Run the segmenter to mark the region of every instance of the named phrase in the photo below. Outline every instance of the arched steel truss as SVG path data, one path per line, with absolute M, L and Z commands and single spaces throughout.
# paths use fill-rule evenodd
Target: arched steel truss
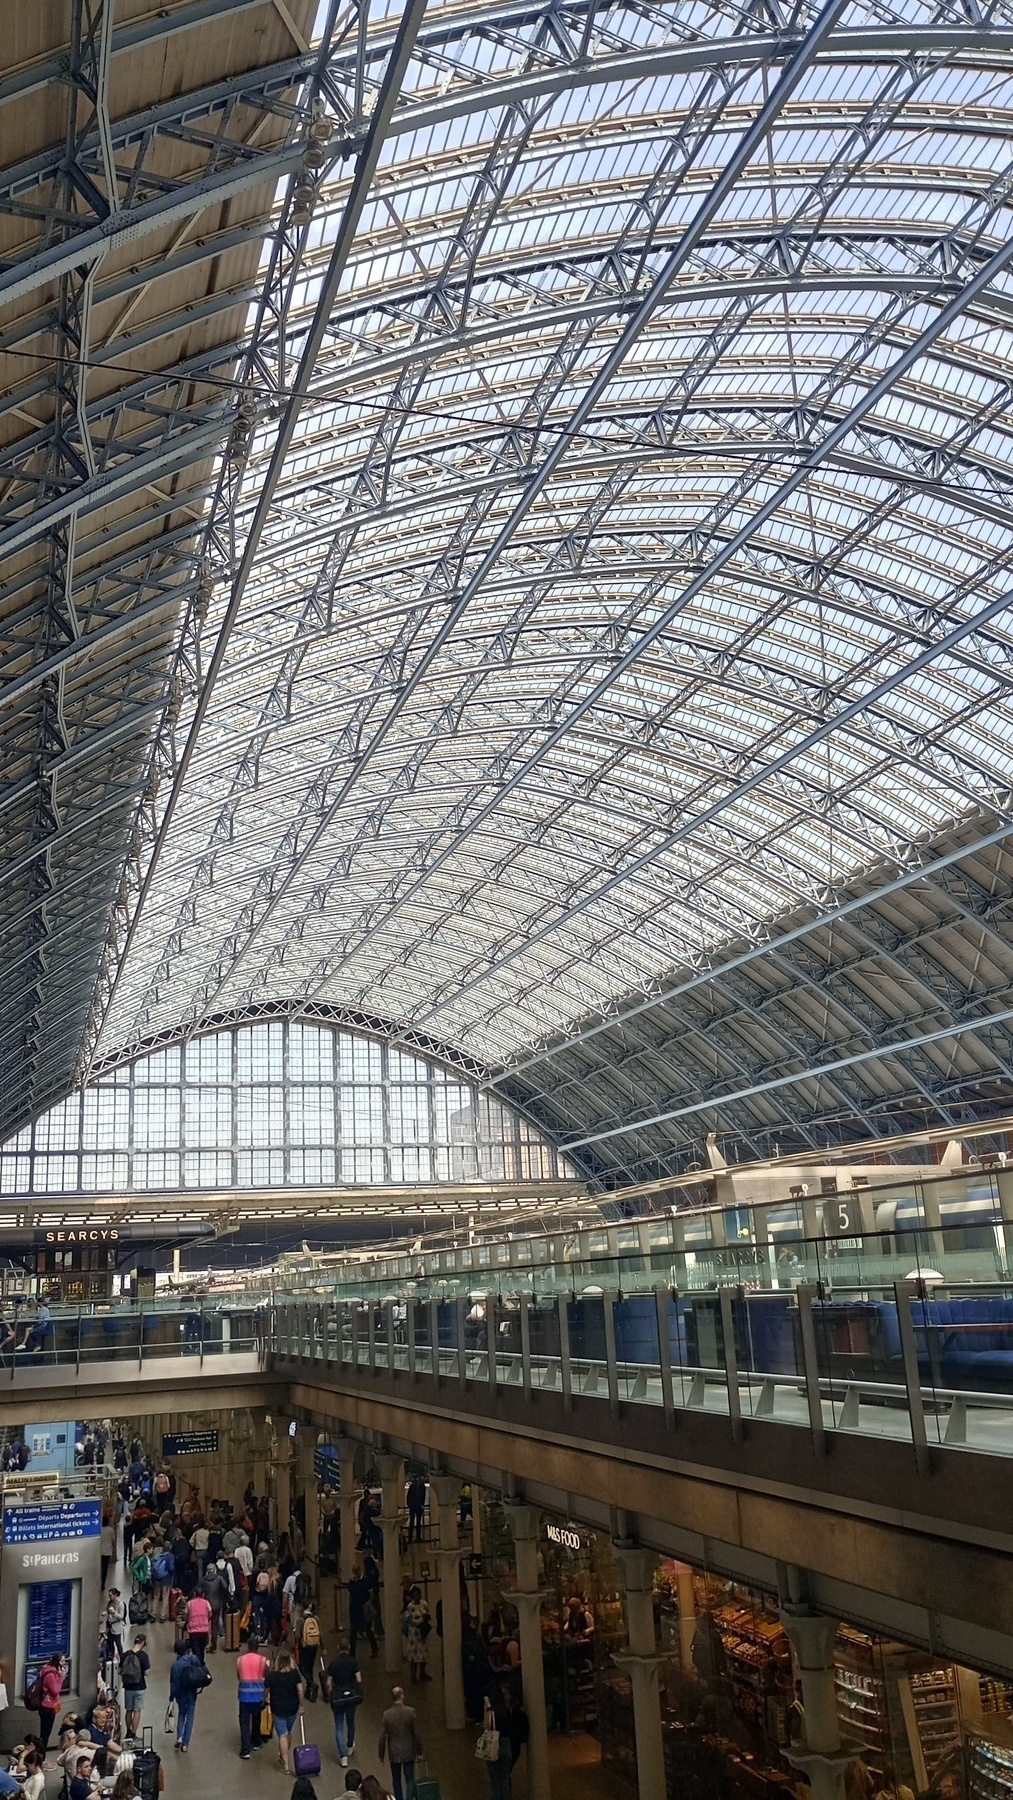
M 779 919 L 749 941 L 727 944 L 693 968 L 672 971 L 651 995 L 624 1001 L 516 1062 L 490 1085 L 522 1105 L 588 1171 L 615 1184 L 679 1174 L 699 1163 L 703 1135 L 715 1132 L 729 1160 L 837 1149 L 863 1139 L 879 1148 L 900 1132 L 951 1134 L 955 1127 L 996 1120 L 996 1148 L 1005 1148 L 1013 1088 L 1013 824 L 981 814 L 942 839 L 910 847 L 903 864 L 880 863 L 815 906 Z
M 354 169 L 333 168 L 308 235 L 293 246 L 280 349 L 257 382 L 258 423 L 209 622 L 219 662 L 212 691 L 188 686 L 176 735 L 202 710 L 186 771 L 164 731 L 155 750 L 164 778 L 125 873 L 87 1043 L 101 1054 L 235 1007 L 294 996 L 382 1015 L 492 1062 L 512 1060 L 597 1011 L 719 957 L 723 944 L 761 941 L 800 907 L 818 921 L 844 883 L 877 865 L 911 872 L 911 847 L 969 819 L 987 835 L 1010 820 L 1010 412 L 1013 358 L 1013 158 L 1010 153 L 1013 6 L 712 4 L 695 10 L 545 1 L 425 10 L 362 213 L 349 225 Z M 399 25 L 375 10 L 330 55 L 322 85 L 340 140 L 361 147 Z M 229 590 L 324 282 L 344 233 L 345 265 L 238 609 Z M 644 1118 L 647 1088 L 622 1101 Z

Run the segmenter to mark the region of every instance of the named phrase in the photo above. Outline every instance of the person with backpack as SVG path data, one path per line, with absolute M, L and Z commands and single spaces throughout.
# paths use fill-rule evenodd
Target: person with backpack
M 151 1615 L 156 1622 L 165 1622 L 169 1616 L 169 1597 L 174 1575 L 174 1561 L 170 1552 L 162 1547 L 150 1558 L 151 1566 L 152 1590 Z
M 174 1564 L 174 1585 L 179 1588 L 188 1596 L 193 1591 L 195 1575 L 195 1566 L 192 1559 L 191 1547 L 181 1528 L 177 1528 L 176 1534 L 173 1539 L 170 1548 Z
M 223 1558 L 220 1563 L 211 1563 L 204 1578 L 201 1591 L 208 1601 L 210 1612 L 210 1652 L 216 1652 L 219 1634 L 225 1634 L 225 1620 L 231 1596 L 229 1581 L 230 1572 Z
M 239 1719 L 241 1744 L 240 1759 L 248 1760 L 252 1750 L 261 1748 L 260 1720 L 266 1694 L 266 1683 L 270 1668 L 268 1660 L 261 1652 L 256 1637 L 251 1634 L 246 1650 L 239 1655 L 236 1664 L 238 1684 Z
M 142 1631 L 134 1635 L 132 1647 L 122 1654 L 120 1668 L 123 1691 L 124 1719 L 127 1738 L 136 1737 L 139 1731 L 146 1689 L 146 1676 L 150 1666 L 150 1659 L 146 1651 L 146 1636 Z
M 316 1700 L 317 1692 L 315 1673 L 317 1659 L 324 1660 L 320 1626 L 313 1600 L 308 1600 L 304 1610 L 297 1645 L 297 1660 L 306 1686 L 307 1698 L 311 1703 Z
M 250 1600 L 248 1577 L 236 1554 L 224 1554 L 219 1560 L 219 1568 L 224 1561 L 226 1577 L 232 1582 L 223 1625 L 227 1649 L 238 1649 L 243 1622 L 247 1617 Z
M 63 1687 L 67 1669 L 67 1657 L 59 1653 L 49 1658 L 43 1665 L 37 1677 L 30 1685 L 25 1695 L 25 1704 L 28 1710 L 37 1711 L 39 1716 L 39 1744 L 44 1753 L 47 1749 L 52 1732 L 61 1709 Z
M 261 1641 L 279 1642 L 282 1611 L 281 1596 L 276 1584 L 272 1585 L 271 1574 L 263 1569 L 256 1577 L 256 1582 L 251 1601 L 251 1627 Z
M 312 1597 L 312 1590 L 308 1577 L 301 1569 L 295 1568 L 288 1576 L 283 1584 L 282 1595 L 284 1634 L 293 1646 L 297 1645 L 301 1632 L 302 1619 L 306 1604 Z
M 179 1639 L 175 1645 L 175 1658 L 170 1670 L 170 1700 L 176 1704 L 177 1712 L 175 1749 L 187 1754 L 194 1725 L 197 1700 L 204 1687 L 210 1685 L 212 1678 L 210 1673 L 187 1641 Z
M 135 1596 L 142 1596 L 145 1602 L 145 1615 L 149 1617 L 149 1610 L 152 1575 L 152 1566 L 149 1541 L 143 1537 L 131 1563 L 131 1575 Z
M 203 1582 L 209 1557 L 210 1532 L 203 1519 L 199 1519 L 191 1537 L 191 1546 L 196 1568 L 196 1578 L 198 1583 Z

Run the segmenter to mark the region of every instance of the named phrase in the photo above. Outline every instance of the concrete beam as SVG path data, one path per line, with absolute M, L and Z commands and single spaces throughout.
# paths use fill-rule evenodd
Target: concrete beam
M 640 1537 L 662 1551 L 731 1574 L 749 1571 L 749 1578 L 776 1592 L 778 1563 L 796 1563 L 813 1573 L 815 1589 L 839 1615 L 888 1633 L 900 1607 L 915 1629 L 903 1634 L 938 1650 L 940 1642 L 959 1644 L 971 1665 L 1013 1671 L 1013 1639 L 1006 1628 L 1013 1613 L 1013 1535 L 982 1525 L 973 1543 L 964 1527 L 929 1513 L 935 1483 L 926 1482 L 922 1508 L 873 1507 L 854 1501 L 846 1511 L 838 1495 L 818 1489 L 819 1471 L 799 1467 L 795 1432 L 794 1480 L 761 1480 L 712 1465 L 668 1461 L 609 1442 L 606 1430 L 569 1443 L 548 1424 L 523 1430 L 503 1420 L 472 1419 L 436 1410 L 422 1392 L 413 1400 L 336 1393 L 292 1374 L 291 1404 L 325 1424 L 339 1414 L 354 1435 L 381 1434 L 394 1445 L 423 1443 L 463 1477 L 495 1486 L 502 1470 L 519 1479 L 529 1499 L 607 1527 L 614 1508 L 634 1511 L 651 1529 Z M 1006 1459 L 975 1456 L 975 1483 L 967 1481 L 966 1460 L 956 1466 L 956 1479 L 965 1491 L 973 1488 L 984 1518 L 1002 1522 L 1000 1495 L 1009 1481 Z M 881 1493 L 892 1494 L 898 1483 L 887 1452 L 902 1446 L 874 1443 Z M 839 1463 L 862 1440 L 847 1440 Z M 689 1436 L 688 1421 L 673 1436 L 682 1442 Z M 723 1423 L 700 1419 L 693 1426 Z

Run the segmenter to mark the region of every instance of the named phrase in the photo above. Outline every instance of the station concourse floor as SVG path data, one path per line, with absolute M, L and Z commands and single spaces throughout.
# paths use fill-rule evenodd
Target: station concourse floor
M 194 1732 L 188 1755 L 179 1755 L 163 1729 L 174 1632 L 170 1624 L 152 1624 L 145 1628 L 152 1663 L 142 1724 L 153 1728 L 154 1743 L 165 1768 L 165 1800 L 214 1800 L 235 1794 L 245 1800 L 289 1800 L 292 1782 L 279 1767 L 276 1739 L 244 1763 L 239 1760 L 235 1654 L 220 1648 L 206 1659 L 215 1679 L 198 1700 Z M 348 1764 L 375 1775 L 390 1788 L 389 1764 L 381 1764 L 376 1754 L 381 1712 L 389 1702 L 391 1686 L 401 1680 L 408 1703 L 417 1707 L 426 1755 L 426 1772 L 440 1780 L 441 1800 L 487 1800 L 488 1781 L 484 1766 L 473 1757 L 477 1727 L 448 1734 L 442 1720 L 442 1680 L 438 1669 L 439 1641 L 433 1634 L 433 1681 L 412 1688 L 406 1664 L 403 1677 L 383 1673 L 383 1645 L 375 1662 L 365 1644 L 360 1661 L 366 1698 L 358 1710 L 355 1749 Z M 552 1800 L 631 1800 L 632 1790 L 600 1767 L 597 1742 L 586 1735 L 549 1737 Z M 344 1792 L 344 1773 L 337 1760 L 330 1709 L 320 1698 L 306 1709 L 306 1737 L 321 1749 L 322 1773 L 313 1783 L 319 1800 L 339 1800 Z M 329 1652 L 333 1631 L 333 1583 L 324 1581 L 320 1609 L 325 1648 Z M 525 1751 L 514 1775 L 511 1800 L 529 1800 Z M 56 1775 L 48 1776 L 47 1800 L 53 1800 L 58 1791 Z M 128 1592 L 129 1582 L 119 1570 L 109 1578 Z

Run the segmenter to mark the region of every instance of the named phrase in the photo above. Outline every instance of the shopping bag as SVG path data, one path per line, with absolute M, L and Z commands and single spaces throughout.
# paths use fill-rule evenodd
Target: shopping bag
M 270 1738 L 273 1728 L 274 1721 L 272 1709 L 269 1703 L 265 1701 L 262 1707 L 260 1717 L 260 1732 L 262 1739 L 266 1740 Z
M 477 1759 L 489 1763 L 499 1763 L 500 1733 L 494 1728 L 484 1728 L 476 1743 L 475 1754 Z
M 167 1735 L 172 1735 L 174 1728 L 174 1712 L 175 1704 L 171 1699 L 167 1705 L 164 1722 L 164 1730 Z
M 484 1716 L 483 1729 L 476 1743 L 475 1754 L 477 1759 L 491 1764 L 499 1762 L 500 1748 L 500 1734 L 495 1725 L 495 1718 L 491 1709 L 487 1707 Z
M 321 1754 L 317 1744 L 306 1744 L 304 1718 L 300 1713 L 299 1723 L 301 1743 L 293 1748 L 293 1761 L 294 1771 L 297 1776 L 315 1777 L 321 1774 Z

